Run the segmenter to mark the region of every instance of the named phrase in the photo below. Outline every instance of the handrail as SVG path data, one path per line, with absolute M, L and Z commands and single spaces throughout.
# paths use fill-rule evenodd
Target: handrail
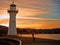
M 19 43 L 18 45 L 22 45 L 22 41 L 17 39 L 5 37 L 0 37 L 0 40 L 5 40 L 3 41 L 7 40 L 5 41 L 9 42 L 9 40 L 13 42 L 14 41 L 15 43 L 15 41 Z

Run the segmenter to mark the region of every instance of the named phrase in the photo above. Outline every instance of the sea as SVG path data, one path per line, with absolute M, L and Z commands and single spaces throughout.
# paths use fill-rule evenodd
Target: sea
M 49 39 L 58 40 L 60 40 L 60 34 L 34 34 L 34 37 L 37 38 Z M 32 37 L 32 34 L 18 34 L 18 36 L 23 37 Z

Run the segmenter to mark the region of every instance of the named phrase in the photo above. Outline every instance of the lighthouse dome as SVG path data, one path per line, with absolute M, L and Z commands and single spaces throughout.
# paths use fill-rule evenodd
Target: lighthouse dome
M 17 6 L 14 4 L 9 5 L 15 7 Z

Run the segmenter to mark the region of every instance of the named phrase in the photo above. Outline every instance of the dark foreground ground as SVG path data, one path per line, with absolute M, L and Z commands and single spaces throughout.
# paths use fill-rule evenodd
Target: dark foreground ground
M 22 43 L 22 45 L 60 45 L 60 40 L 56 40 L 44 39 L 37 39 L 37 37 L 34 41 L 32 38 L 23 38 Z
M 18 39 L 22 41 L 22 45 L 60 45 L 60 40 L 56 40 L 46 39 L 37 38 L 34 40 L 31 38 L 23 37 L 22 37 L 15 36 L 11 38 L 15 38 Z M 11 37 L 10 35 L 9 39 Z

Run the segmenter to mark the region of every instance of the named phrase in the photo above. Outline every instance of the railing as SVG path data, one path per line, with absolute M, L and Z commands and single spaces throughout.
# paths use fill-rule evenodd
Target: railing
M 9 45 L 22 45 L 22 41 L 17 39 L 9 38 L 0 37 L 0 44 L 2 45 L 6 45 L 4 44 Z

